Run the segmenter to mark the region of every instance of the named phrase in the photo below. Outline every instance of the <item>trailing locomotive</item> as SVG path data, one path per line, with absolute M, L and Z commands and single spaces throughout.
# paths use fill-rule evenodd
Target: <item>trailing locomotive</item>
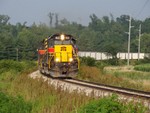
M 75 77 L 78 71 L 79 67 L 79 59 L 77 54 L 78 50 L 76 44 L 76 40 L 72 35 L 64 34 L 55 34 L 47 38 L 42 41 L 38 50 L 38 62 L 39 70 L 41 73 L 45 73 L 53 77 Z

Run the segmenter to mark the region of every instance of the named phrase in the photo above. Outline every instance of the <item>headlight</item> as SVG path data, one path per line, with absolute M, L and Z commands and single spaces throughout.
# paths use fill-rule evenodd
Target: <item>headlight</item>
M 61 60 L 58 58 L 56 58 L 55 61 L 58 62 Z
M 73 60 L 73 58 L 69 58 L 69 62 L 72 62 Z
M 64 37 L 63 33 L 60 37 L 62 41 L 65 39 L 65 35 Z

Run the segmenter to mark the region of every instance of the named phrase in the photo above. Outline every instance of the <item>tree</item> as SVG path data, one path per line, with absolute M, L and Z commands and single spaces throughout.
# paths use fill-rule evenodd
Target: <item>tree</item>
M 10 18 L 8 15 L 0 15 L 0 25 L 3 24 L 3 25 L 7 24 Z
M 150 18 L 146 18 L 144 21 L 143 23 L 142 21 L 142 32 L 149 33 L 150 33 Z
M 58 18 L 58 14 L 56 12 L 55 15 L 55 25 L 56 29 L 58 26 L 58 22 L 59 22 Z
M 71 23 L 65 18 L 61 20 L 60 21 L 61 25 L 69 25 Z
M 48 15 L 48 16 L 50 20 L 50 27 L 52 27 L 53 19 L 54 13 L 51 13 L 51 11 Z
M 148 53 L 150 53 L 150 34 L 144 33 L 141 38 L 141 52 Z

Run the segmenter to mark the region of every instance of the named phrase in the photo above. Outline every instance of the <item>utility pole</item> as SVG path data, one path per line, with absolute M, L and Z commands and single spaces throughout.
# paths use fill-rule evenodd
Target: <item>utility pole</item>
M 18 61 L 18 48 L 16 48 L 16 61 Z
M 130 40 L 131 28 L 131 17 L 130 15 L 128 22 L 129 20 L 129 26 L 128 39 L 128 53 L 127 66 L 129 66 L 129 61 L 130 57 L 129 59 L 130 55 Z
M 131 15 L 129 18 L 129 26 L 128 39 L 128 57 L 127 64 L 129 67 L 129 63 L 131 62 L 129 62 L 130 58 L 129 59 L 130 55 L 130 39 L 131 29 L 130 25 L 131 27 Z
M 140 58 L 140 44 L 141 32 L 141 25 L 140 23 L 139 30 L 139 37 L 138 50 L 138 61 Z

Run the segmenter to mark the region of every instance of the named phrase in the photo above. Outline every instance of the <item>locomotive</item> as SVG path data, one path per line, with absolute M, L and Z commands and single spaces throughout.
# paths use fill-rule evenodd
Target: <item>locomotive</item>
M 38 67 L 40 72 L 51 76 L 52 77 L 71 77 L 71 78 L 76 76 L 79 69 L 79 58 L 77 52 L 78 54 L 78 49 L 76 45 L 76 40 L 72 35 L 59 33 L 57 34 L 55 34 L 49 37 L 44 39 L 40 44 L 39 48 L 38 49 Z

